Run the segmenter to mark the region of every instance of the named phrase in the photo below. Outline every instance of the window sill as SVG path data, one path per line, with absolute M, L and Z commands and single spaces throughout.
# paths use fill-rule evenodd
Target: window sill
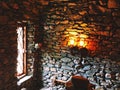
M 20 79 L 17 83 L 18 87 L 19 86 L 26 81 L 32 77 L 34 75 L 28 75 L 30 76 L 26 76 Z

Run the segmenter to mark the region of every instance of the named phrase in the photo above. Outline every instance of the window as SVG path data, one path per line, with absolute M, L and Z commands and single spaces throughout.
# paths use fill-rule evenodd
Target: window
M 19 25 L 16 31 L 17 35 L 17 49 L 18 53 L 17 58 L 17 63 L 16 72 L 17 70 L 16 76 L 18 79 L 17 85 L 19 86 L 20 85 L 25 82 L 25 81 L 29 79 L 33 76 L 34 60 L 35 60 L 34 53 L 34 49 L 35 43 L 34 39 L 35 33 L 35 29 L 34 24 L 30 24 L 32 23 L 28 21 L 18 21 L 18 25 Z
M 24 76 L 25 74 L 26 76 L 26 27 L 18 27 L 17 30 L 17 37 L 18 35 L 17 40 L 17 48 L 18 52 L 17 59 L 17 77 L 20 78 Z

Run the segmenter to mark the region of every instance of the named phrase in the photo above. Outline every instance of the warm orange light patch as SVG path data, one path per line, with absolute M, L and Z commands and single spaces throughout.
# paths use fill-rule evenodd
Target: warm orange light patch
M 69 42 L 66 44 L 70 47 L 74 46 L 81 47 L 86 47 L 87 45 L 86 40 L 88 37 L 88 35 L 84 34 L 80 34 L 78 30 L 74 29 L 68 29 L 66 30 L 70 33 L 67 33 L 69 38 L 67 42 Z M 85 25 L 87 24 L 82 24 Z
M 73 35 L 77 35 L 79 33 L 75 32 L 69 32 L 69 34 Z
M 80 46 L 84 46 L 85 43 L 82 39 L 79 43 Z
M 70 40 L 70 45 L 74 45 L 75 41 L 74 40 Z
M 81 38 L 83 39 L 77 38 L 79 37 L 74 37 L 73 39 L 73 37 L 69 39 L 68 42 L 68 46 L 72 47 L 71 46 L 86 47 L 87 43 L 85 40 L 86 39 Z
M 79 37 L 84 39 L 88 38 L 88 36 L 84 34 L 80 34 L 80 36 Z
M 68 46 L 75 46 L 76 45 L 76 41 L 75 38 L 70 38 L 68 42 Z

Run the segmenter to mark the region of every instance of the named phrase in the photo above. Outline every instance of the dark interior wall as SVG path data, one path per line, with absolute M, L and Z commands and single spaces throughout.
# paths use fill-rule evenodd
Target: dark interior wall
M 39 2 L 34 1 L 25 1 L 19 2 L 7 0 L 3 1 L 0 1 L 0 38 L 0 90 L 18 90 L 22 88 L 23 87 L 28 89 L 29 90 L 34 90 L 38 87 L 41 87 L 41 80 L 40 82 L 41 77 L 37 77 L 36 72 L 38 72 L 40 76 L 40 74 L 37 69 L 38 65 L 37 63 L 39 62 L 39 57 L 36 55 L 37 53 L 34 48 L 34 44 L 37 43 L 42 42 L 38 40 L 41 36 L 39 38 L 38 31 L 38 27 L 36 31 L 38 33 L 36 34 L 35 33 L 35 26 L 37 22 L 38 25 L 38 20 L 40 24 L 42 22 L 40 21 L 39 20 L 39 10 L 42 10 L 42 8 L 44 4 L 46 5 L 43 0 Z M 27 69 L 28 75 L 31 75 L 33 73 L 33 69 L 35 72 L 32 78 L 25 82 L 21 84 L 18 88 L 17 83 L 18 80 L 15 75 L 16 74 L 17 56 L 17 31 L 16 33 L 17 25 L 17 21 L 23 22 L 28 20 L 35 23 L 35 24 L 29 24 L 27 28 L 28 29 L 27 36 L 27 50 L 28 48 L 27 55 Z M 35 61 L 35 64 L 33 67 L 33 65 L 34 63 L 32 63 Z M 34 35 L 35 35 L 37 36 L 35 38 Z M 37 85 L 39 82 L 39 86 Z M 38 3 L 37 5 L 35 4 Z M 37 40 L 35 39 L 38 38 Z M 37 59 L 37 61 L 36 61 L 35 60 Z
M 35 51 L 35 47 L 34 49 L 35 43 L 41 42 L 41 35 L 39 34 L 41 30 L 41 28 L 39 28 L 38 21 L 39 21 L 40 24 L 43 21 L 39 20 L 39 15 L 40 17 L 39 13 L 38 15 L 39 9 L 42 10 L 41 0 L 38 4 L 36 8 L 36 4 L 34 4 L 34 1 L 30 2 L 28 1 L 27 3 L 25 2 L 24 1 L 19 3 L 19 2 L 14 1 L 10 2 L 9 0 L 7 1 L 0 1 L 0 8 L 1 6 L 0 13 L 0 90 L 18 90 L 22 88 L 23 87 L 28 89 L 29 90 L 34 90 L 42 86 L 41 83 L 41 76 L 40 79 L 36 73 L 38 72 L 40 76 L 40 74 L 38 68 L 39 67 L 37 63 L 39 62 L 39 57 L 36 55 L 40 52 Z M 17 56 L 17 34 L 16 30 L 18 25 L 17 23 L 18 21 L 22 22 L 30 21 L 30 22 L 27 27 L 27 65 L 27 75 L 32 75 L 34 70 L 34 73 L 33 78 L 32 78 L 25 82 L 20 85 L 22 86 L 17 86 L 17 82 L 18 80 L 15 75 L 16 74 Z M 31 24 L 31 22 L 33 22 L 36 24 Z M 29 4 L 30 4 L 30 6 L 26 6 Z M 34 9 L 35 10 L 32 10 L 30 9 Z M 40 83 L 39 84 L 39 85 L 36 84 Z M 43 1 L 42 3 L 44 4 Z M 27 16 L 26 14 L 27 12 Z M 37 28 L 36 26 L 37 24 Z M 31 20 L 28 20 L 29 19 Z M 34 64 L 36 65 L 33 65 Z
M 0 20 L 3 20 L 1 21 L 0 22 L 0 26 L 1 24 L 0 31 L 0 90 L 19 90 L 24 87 L 25 88 L 29 89 L 30 90 L 35 90 L 33 89 L 37 87 L 36 83 L 38 79 L 39 81 L 40 79 L 33 78 L 37 74 L 35 73 L 39 71 L 36 71 L 36 70 L 38 66 L 36 67 L 33 65 L 36 58 L 37 59 L 39 63 L 39 57 L 38 59 L 35 55 L 35 47 L 34 49 L 35 43 L 35 39 L 34 34 L 35 36 L 35 30 L 38 31 L 38 29 L 35 29 L 34 25 L 30 23 L 31 22 L 24 24 L 26 23 L 21 23 L 21 25 L 18 25 L 16 21 L 12 21 L 8 20 L 8 17 L 6 16 L 0 16 Z M 21 84 L 22 85 L 17 85 L 17 83 L 19 80 L 18 78 L 17 80 L 16 74 L 17 58 L 17 31 L 16 33 L 17 26 L 21 26 L 22 24 L 27 26 L 27 42 L 26 40 L 27 48 L 26 46 L 27 50 L 27 66 L 26 64 L 27 70 L 27 75 L 32 75 L 34 70 L 35 72 L 32 78 L 28 80 Z
M 17 85 L 17 83 L 19 80 L 18 78 L 17 80 L 16 74 L 17 58 L 17 31 L 16 33 L 17 26 L 21 26 L 22 24 L 21 22 L 21 25 L 19 25 L 16 23 L 12 22 L 12 24 L 9 24 L 11 21 L 10 21 L 5 22 L 1 23 L 0 32 L 0 90 L 20 90 L 22 88 L 26 88 L 30 90 L 36 90 L 34 89 L 38 88 L 42 86 L 41 79 L 41 77 L 37 77 L 36 73 L 40 71 L 36 70 L 38 69 L 36 68 L 41 67 L 36 64 L 38 63 L 40 59 L 37 54 L 38 54 L 37 50 L 36 52 L 34 47 L 35 45 L 35 39 L 34 34 L 35 36 L 35 29 L 37 33 L 38 32 L 38 28 L 37 27 L 36 30 L 34 25 L 30 23 L 26 24 L 23 23 L 23 25 L 26 25 L 27 27 L 27 43 L 26 41 L 27 47 L 27 63 L 26 68 L 27 66 L 27 75 L 33 75 L 33 77 L 29 79 L 20 85 Z M 38 81 L 40 81 L 39 86 L 37 85 L 38 83 Z M 4 17 L 3 22 L 6 18 L 8 17 Z M 10 22 L 8 23 L 6 22 Z M 33 72 L 34 70 L 34 74 Z M 40 73 L 39 74 L 40 76 Z
M 119 56 L 120 52 L 118 48 L 120 48 L 120 35 L 119 37 L 120 29 L 120 21 L 119 17 L 120 13 L 119 14 L 120 8 L 116 5 L 115 7 L 114 3 L 112 4 L 108 1 L 86 1 L 82 0 L 84 1 L 74 2 L 59 2 L 61 1 L 52 2 L 49 4 L 49 8 L 48 12 L 44 26 L 44 31 L 45 35 L 44 38 L 44 42 L 45 50 L 43 50 L 43 52 L 47 52 L 51 54 L 51 55 L 55 57 L 59 57 L 64 53 L 69 53 L 69 48 L 67 44 L 70 36 L 69 32 L 74 31 L 80 34 L 84 34 L 88 35 L 88 36 L 87 40 L 86 38 L 87 44 L 86 48 L 91 52 L 89 53 L 93 56 L 96 56 L 104 58 L 108 58 L 119 59 Z M 118 5 L 119 3 L 118 1 L 118 3 L 116 2 Z
M 2 25 L 1 23 L 0 32 L 0 90 L 16 90 L 17 88 L 17 79 L 15 75 L 16 73 L 16 67 L 17 59 L 16 61 L 17 53 L 17 42 L 16 38 L 17 40 L 16 28 L 13 22 L 13 24 L 8 24 L 3 21 Z M 7 18 L 5 16 L 3 20 Z

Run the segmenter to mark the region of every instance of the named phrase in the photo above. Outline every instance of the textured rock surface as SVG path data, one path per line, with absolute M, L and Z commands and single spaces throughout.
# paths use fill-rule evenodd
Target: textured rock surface
M 90 1 L 84 0 L 79 0 L 79 2 L 69 2 L 63 1 L 65 2 L 60 1 L 52 2 L 48 6 L 50 9 L 47 10 L 48 13 L 45 21 L 44 28 L 45 37 L 44 39 L 44 43 L 47 48 L 44 49 L 43 52 L 47 52 L 46 51 L 56 58 L 58 58 L 60 57 L 62 53 L 69 53 L 69 49 L 68 42 L 70 37 L 78 37 L 82 34 L 84 34 L 88 36 L 85 40 L 87 44 L 86 47 L 90 52 L 91 55 L 93 56 L 97 56 L 105 58 L 105 57 L 113 59 L 119 60 L 119 53 L 120 51 L 118 49 L 120 46 L 119 41 L 120 43 L 120 36 L 117 34 L 120 33 L 119 20 L 120 13 L 119 12 L 119 7 L 116 7 L 112 6 L 115 8 L 110 8 L 107 1 L 100 0 L 96 1 L 88 0 Z M 73 31 L 76 36 L 72 35 Z M 112 2 L 111 0 L 108 2 Z M 115 2 L 115 0 L 114 0 L 114 4 Z
M 119 56 L 120 50 L 119 51 L 120 45 L 120 18 L 119 20 L 120 14 L 120 4 L 119 0 L 78 0 L 50 0 L 48 3 L 48 0 L 28 0 L 24 1 L 8 0 L 1 0 L 0 3 L 0 57 L 1 61 L 0 62 L 0 89 L 5 90 L 12 90 L 16 89 L 17 80 L 15 76 L 16 71 L 17 43 L 16 38 L 17 40 L 16 29 L 17 25 L 17 21 L 20 21 L 29 20 L 40 26 L 40 32 L 38 33 L 37 31 L 36 35 L 39 39 L 35 40 L 37 43 L 43 41 L 41 40 L 42 34 L 44 37 L 44 44 L 45 48 L 44 48 L 42 53 L 43 53 L 47 52 L 51 54 L 45 58 L 44 56 L 43 64 L 44 70 L 45 68 L 43 75 L 45 76 L 44 81 L 49 87 L 48 82 L 50 82 L 50 76 L 58 71 L 58 73 L 65 73 L 63 80 L 64 79 L 69 78 L 69 76 L 73 70 L 73 66 L 75 68 L 74 72 L 77 73 L 75 69 L 79 69 L 78 71 L 87 78 L 90 75 L 92 75 L 91 72 L 98 71 L 99 67 L 104 66 L 106 63 L 105 72 L 107 73 L 106 77 L 112 77 L 108 74 L 112 71 L 117 71 L 119 67 L 118 63 L 112 63 L 114 62 L 108 63 L 107 63 L 106 59 L 105 62 L 100 62 L 99 58 L 95 58 L 95 60 L 91 62 L 89 66 L 94 70 L 92 71 L 86 71 L 86 70 L 90 69 L 84 64 L 87 64 L 83 62 L 85 70 L 82 69 L 80 65 L 77 65 L 77 63 L 69 62 L 71 63 L 60 61 L 61 58 L 70 58 L 71 62 L 72 61 L 77 58 L 75 58 L 70 55 L 69 49 L 67 45 L 68 37 L 68 33 L 75 31 L 79 34 L 86 34 L 89 36 L 87 40 L 88 46 L 86 46 L 90 51 L 93 56 L 98 56 L 104 58 L 110 57 L 112 60 L 119 61 L 120 55 Z M 29 71 L 32 71 L 32 67 L 30 67 L 31 62 L 35 59 L 33 59 L 29 58 L 32 55 L 28 55 L 29 60 L 28 67 Z M 116 77 L 117 81 L 119 79 L 119 75 L 117 74 L 116 73 Z M 99 77 L 100 73 L 96 73 L 95 77 Z M 50 63 L 51 68 L 47 66 L 46 63 Z M 101 78 L 95 80 L 99 83 L 99 79 L 101 80 Z M 67 68 L 66 70 L 65 70 L 60 67 Z M 61 78 L 62 74 L 58 74 L 61 76 L 57 78 Z M 51 58 L 52 62 L 48 62 Z M 93 78 L 89 77 L 89 79 L 93 80 Z M 26 83 L 29 85 L 31 81 Z M 40 79 L 43 76 L 39 75 Z M 42 31 L 42 30 L 44 30 L 44 36 Z M 60 59 L 59 60 L 58 62 L 56 58 Z M 111 80 L 110 82 L 108 78 L 108 82 L 111 83 Z M 28 33 L 33 35 L 32 31 L 31 33 Z M 106 67 L 111 67 L 112 69 L 108 68 Z M 32 38 L 28 39 L 31 41 Z M 30 46 L 32 50 L 31 43 L 30 45 Z M 47 73 L 49 72 L 47 71 L 53 71 L 51 72 Z M 77 1 L 78 2 L 73 2 L 73 1 Z M 40 67 L 39 69 L 41 69 L 41 65 Z M 42 27 L 41 26 L 44 26 L 44 28 Z M 112 75 L 114 76 L 113 72 Z M 37 68 L 38 69 L 38 65 Z
M 73 61 L 76 61 L 76 59 L 79 61 L 81 61 L 81 60 L 77 58 L 72 58 L 64 57 L 58 60 L 57 61 L 56 59 L 54 64 L 50 62 L 54 58 L 44 59 L 49 55 L 45 56 L 44 55 L 42 62 L 47 62 L 43 64 L 43 76 L 44 86 L 47 87 L 52 87 L 54 85 L 52 81 L 54 79 L 56 79 L 66 81 L 70 79 L 68 78 L 70 78 L 72 74 L 82 76 L 86 78 L 92 83 L 96 85 L 95 87 L 98 88 L 103 87 L 107 89 L 107 90 L 110 89 L 112 90 L 114 88 L 120 88 L 120 62 L 118 62 L 114 61 L 114 62 L 109 59 L 105 59 L 95 58 L 97 57 L 93 58 L 89 58 L 91 57 L 84 58 L 84 64 L 80 64 Z M 60 66 L 58 67 L 55 65 L 58 63 L 60 63 Z M 56 88 L 61 88 L 58 86 L 56 86 Z M 63 59 L 66 59 L 64 63 Z M 49 67 L 48 63 L 51 64 Z M 65 87 L 60 86 L 63 88 Z M 71 65 L 72 62 L 72 67 Z M 67 60 L 69 61 L 66 61 Z

